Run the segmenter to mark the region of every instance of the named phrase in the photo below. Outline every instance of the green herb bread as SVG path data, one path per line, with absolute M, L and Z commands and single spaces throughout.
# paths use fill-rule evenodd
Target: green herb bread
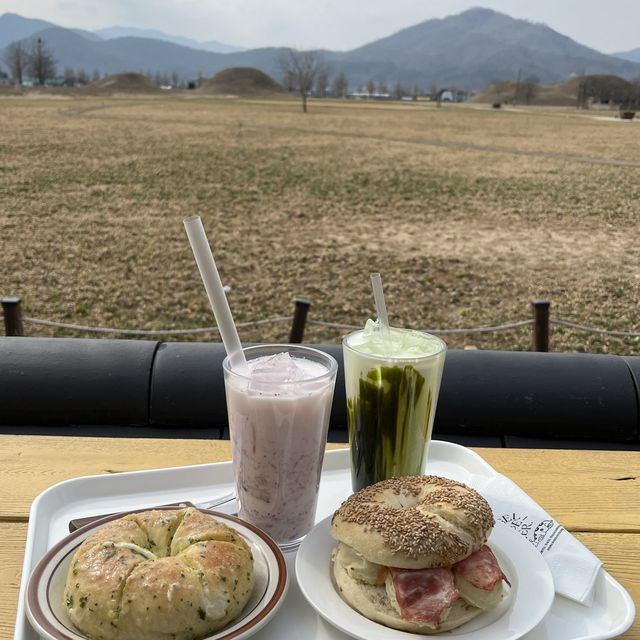
M 69 568 L 64 597 L 70 619 L 80 631 L 93 640 L 193 640 L 207 635 L 225 626 L 240 614 L 250 597 L 254 586 L 253 558 L 248 545 L 238 533 L 209 515 L 192 508 L 177 510 L 154 510 L 129 515 L 109 523 L 84 541 L 76 552 Z

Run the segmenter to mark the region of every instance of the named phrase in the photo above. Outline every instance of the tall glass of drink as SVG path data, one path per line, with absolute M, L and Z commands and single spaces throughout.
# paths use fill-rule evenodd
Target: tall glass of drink
M 352 483 L 354 491 L 384 479 L 404 475 L 420 475 L 423 471 L 432 430 L 447 345 L 438 337 L 417 331 L 389 327 L 387 336 L 383 336 L 378 323 L 368 321 L 364 329 L 356 331 L 344 337 L 343 342 L 348 427 L 351 456 Z
M 314 525 L 320 479 L 337 370 L 337 360 L 322 351 L 299 345 L 260 345 L 243 349 L 248 364 L 245 372 L 232 369 L 228 357 L 223 363 L 235 482 L 241 517 L 265 531 L 284 549 L 295 548 Z

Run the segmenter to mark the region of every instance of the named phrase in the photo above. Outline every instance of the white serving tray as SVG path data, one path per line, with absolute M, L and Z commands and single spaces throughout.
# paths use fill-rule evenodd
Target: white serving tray
M 67 534 L 69 521 L 74 518 L 154 506 L 186 500 L 196 503 L 230 492 L 234 487 L 231 462 L 220 463 L 75 478 L 55 485 L 41 493 L 33 502 L 30 513 L 14 640 L 38 640 L 38 636 L 26 619 L 24 608 L 24 595 L 28 578 L 35 565 L 47 550 Z M 619 636 L 632 624 L 635 614 L 634 604 L 626 590 L 603 569 L 598 581 L 593 607 L 587 608 L 560 596 L 556 596 L 551 610 L 540 624 L 524 636 L 522 640 L 605 640 Z M 295 577 L 295 551 L 286 555 L 290 578 L 290 587 L 283 606 L 271 622 L 252 637 L 258 640 L 284 640 L 298 638 L 309 640 L 347 640 L 347 636 L 320 618 L 302 596 Z M 430 445 L 427 465 L 429 473 L 463 481 L 472 473 L 491 477 L 496 471 L 473 451 L 459 445 L 434 440 Z M 332 513 L 351 492 L 348 449 L 327 452 L 324 461 L 316 521 L 320 521 Z

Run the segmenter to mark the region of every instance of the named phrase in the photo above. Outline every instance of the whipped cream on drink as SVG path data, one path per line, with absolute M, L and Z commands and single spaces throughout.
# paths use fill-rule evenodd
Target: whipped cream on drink
M 423 357 L 437 354 L 443 350 L 443 344 L 442 340 L 434 336 L 420 331 L 400 329 L 388 327 L 389 339 L 386 339 L 378 322 L 368 319 L 363 331 L 352 333 L 347 339 L 348 346 L 363 353 L 376 356 L 406 359 Z
M 268 533 L 280 544 L 301 539 L 314 525 L 318 490 L 336 374 L 322 363 L 306 358 L 292 357 L 285 352 L 247 360 L 248 372 L 244 375 L 228 375 L 226 388 L 234 470 L 239 503 L 239 515 Z

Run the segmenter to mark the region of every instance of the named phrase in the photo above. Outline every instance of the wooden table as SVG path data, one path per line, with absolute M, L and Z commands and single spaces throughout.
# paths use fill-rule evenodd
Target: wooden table
M 476 449 L 478 453 L 496 469 L 511 478 L 603 560 L 605 568 L 629 591 L 636 604 L 640 603 L 640 455 L 636 452 L 492 449 Z M 41 491 L 60 481 L 78 476 L 230 460 L 229 441 L 57 437 L 0 435 L 0 640 L 13 638 L 14 626 L 30 503 Z M 640 619 L 636 621 L 623 638 L 640 640 Z

